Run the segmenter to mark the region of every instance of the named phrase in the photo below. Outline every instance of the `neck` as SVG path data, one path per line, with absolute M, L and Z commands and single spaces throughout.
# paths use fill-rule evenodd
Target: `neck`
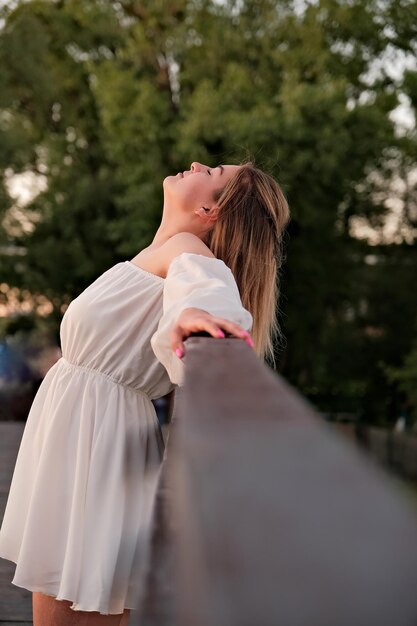
M 164 209 L 161 222 L 155 234 L 151 244 L 149 247 L 159 247 L 165 243 L 173 236 L 181 232 L 189 232 L 197 236 L 204 241 L 204 233 L 198 230 L 195 225 L 191 224 L 189 217 L 181 219 L 182 216 L 168 217 Z

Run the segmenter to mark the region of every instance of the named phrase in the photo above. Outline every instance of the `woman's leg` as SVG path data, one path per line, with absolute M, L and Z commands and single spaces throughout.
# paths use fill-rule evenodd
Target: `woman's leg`
M 125 609 L 124 614 L 123 612 L 122 618 L 120 622 L 119 626 L 128 626 L 129 621 L 130 611 L 129 609 Z
M 74 611 L 70 607 L 72 603 L 66 600 L 57 600 L 53 597 L 37 592 L 32 593 L 33 607 L 33 626 L 127 626 L 129 618 L 129 611 L 127 608 L 123 614 L 111 615 L 103 615 L 97 612 Z

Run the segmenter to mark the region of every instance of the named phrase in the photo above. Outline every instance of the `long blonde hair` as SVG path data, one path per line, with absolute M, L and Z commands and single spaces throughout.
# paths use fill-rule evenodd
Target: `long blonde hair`
M 277 317 L 280 288 L 279 284 L 280 270 L 283 260 L 283 231 L 290 218 L 289 206 L 280 186 L 270 175 L 255 167 L 252 162 L 246 162 L 215 196 L 219 210 L 217 219 L 205 238 L 206 243 L 216 257 L 224 261 L 231 270 L 238 286 L 243 306 L 252 314 L 253 322 L 251 333 L 255 346 L 255 352 L 262 358 L 270 360 L 275 368 L 275 341 L 283 338 Z

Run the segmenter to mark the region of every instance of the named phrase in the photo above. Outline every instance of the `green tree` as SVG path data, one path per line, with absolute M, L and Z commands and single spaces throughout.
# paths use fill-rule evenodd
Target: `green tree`
M 282 277 L 281 323 L 288 342 L 280 351 L 280 370 L 304 392 L 323 406 L 334 409 L 348 405 L 354 410 L 365 409 L 372 420 L 384 419 L 392 413 L 393 385 L 384 374 L 384 366 L 398 366 L 417 332 L 411 320 L 416 304 L 409 262 L 414 253 L 415 203 L 411 186 L 401 214 L 402 233 L 398 243 L 384 242 L 375 247 L 352 236 L 352 221 L 360 216 L 381 231 L 397 179 L 410 181 L 416 149 L 415 130 L 400 137 L 390 116 L 402 97 L 407 97 L 415 111 L 417 74 L 411 70 L 399 77 L 389 72 L 389 57 L 416 54 L 416 3 L 405 0 L 320 0 L 302 3 L 289 0 L 203 0 L 92 2 L 29 0 L 4 8 L 0 40 L 0 61 L 5 70 L 0 77 L 0 167 L 4 174 L 0 194 L 0 212 L 4 216 L 12 204 L 5 182 L 8 175 L 31 171 L 47 177 L 47 187 L 29 206 L 40 218 L 32 232 L 12 237 L 4 231 L 1 242 L 3 249 L 13 244 L 25 250 L 26 255 L 2 257 L 8 283 L 44 293 L 55 302 L 55 318 L 61 317 L 61 304 L 72 298 L 108 266 L 133 254 L 149 243 L 161 215 L 163 177 L 186 167 L 195 159 L 213 164 L 239 161 L 249 152 L 280 181 L 291 205 L 292 219 L 287 236 L 288 258 Z M 387 289 L 394 300 L 383 299 Z M 376 251 L 376 264 L 368 262 Z

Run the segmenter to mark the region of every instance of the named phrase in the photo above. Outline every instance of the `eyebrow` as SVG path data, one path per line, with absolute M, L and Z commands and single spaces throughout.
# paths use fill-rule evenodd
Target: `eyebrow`
M 223 174 L 224 170 L 224 169 L 223 165 L 219 165 L 218 167 L 219 167 L 221 171 L 220 174 L 221 175 Z

